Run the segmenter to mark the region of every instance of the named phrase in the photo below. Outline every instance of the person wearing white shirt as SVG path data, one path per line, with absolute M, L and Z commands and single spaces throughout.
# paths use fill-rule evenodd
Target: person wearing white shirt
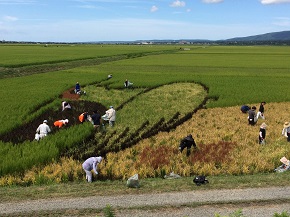
M 66 109 L 71 109 L 71 106 L 68 102 L 64 101 L 62 103 L 62 111 L 64 111 Z
M 38 140 L 46 136 L 47 136 L 48 133 L 52 131 L 51 130 L 49 126 L 47 124 L 47 120 L 44 120 L 42 124 L 39 125 L 36 131 L 36 133 L 39 135 L 37 136 L 36 134 L 35 138 L 37 140 Z
M 86 174 L 86 179 L 88 182 L 92 182 L 92 171 L 91 173 L 92 169 L 97 176 L 98 174 L 97 169 L 97 165 L 102 161 L 102 157 L 100 156 L 98 157 L 91 157 L 86 160 L 85 161 L 82 165 L 83 168 Z
M 114 108 L 112 107 L 114 106 L 110 106 L 110 109 L 106 111 L 106 115 L 108 120 L 109 120 L 109 124 L 112 128 L 113 127 L 115 122 L 116 116 L 116 112 Z
M 283 128 L 282 132 L 282 136 L 285 136 L 286 137 L 288 142 L 290 142 L 290 123 L 289 122 L 285 122 Z

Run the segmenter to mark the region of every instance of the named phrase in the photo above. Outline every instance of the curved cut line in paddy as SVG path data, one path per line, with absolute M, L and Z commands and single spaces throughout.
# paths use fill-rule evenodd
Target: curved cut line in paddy
M 48 120 L 48 123 L 51 128 L 53 134 L 59 130 L 53 126 L 53 121 L 60 119 L 69 119 L 68 127 L 75 125 L 80 124 L 78 117 L 83 111 L 87 111 L 91 114 L 93 110 L 99 110 L 102 115 L 107 109 L 105 106 L 99 103 L 90 101 L 80 100 L 80 96 L 74 93 L 72 88 L 62 93 L 60 97 L 69 101 L 73 109 L 69 110 L 61 111 L 61 107 L 59 110 L 55 111 L 53 109 L 49 109 L 48 111 L 29 122 L 7 133 L 0 135 L 0 139 L 4 142 L 11 142 L 15 144 L 23 143 L 25 141 L 34 141 L 35 130 L 37 129 L 38 125 L 42 123 L 44 119 Z M 130 104 L 130 102 L 136 98 L 145 94 L 151 91 L 155 91 L 159 88 L 165 86 L 176 85 L 189 84 L 185 82 L 186 83 L 180 83 L 166 84 L 156 87 L 148 89 L 133 97 L 127 101 L 123 102 L 116 110 L 120 109 L 124 106 Z M 206 103 L 208 99 L 207 96 L 203 101 L 198 107 L 191 111 L 175 124 L 170 127 L 176 128 L 179 125 L 183 123 L 187 120 L 199 109 L 203 108 Z M 208 92 L 208 88 L 200 84 L 206 92 Z M 164 130 L 168 131 L 169 129 L 160 129 L 161 131 Z

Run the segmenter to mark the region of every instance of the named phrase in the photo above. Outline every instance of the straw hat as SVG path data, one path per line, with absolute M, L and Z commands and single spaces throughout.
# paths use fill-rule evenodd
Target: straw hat
M 267 126 L 265 123 L 262 123 L 260 127 L 261 128 L 265 129 Z
M 280 161 L 281 162 L 286 165 L 290 164 L 289 163 L 288 159 L 284 156 L 284 157 L 281 158 Z
M 284 128 L 290 127 L 290 123 L 289 122 L 285 122 L 284 124 Z

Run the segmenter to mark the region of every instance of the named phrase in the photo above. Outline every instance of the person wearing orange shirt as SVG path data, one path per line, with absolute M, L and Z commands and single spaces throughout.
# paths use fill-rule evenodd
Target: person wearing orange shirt
M 82 124 L 83 123 L 87 120 L 88 120 L 88 112 L 85 112 L 79 115 L 79 120 Z
M 68 119 L 63 119 L 65 120 L 58 120 L 54 122 L 54 126 L 60 128 L 67 124 L 69 121 Z

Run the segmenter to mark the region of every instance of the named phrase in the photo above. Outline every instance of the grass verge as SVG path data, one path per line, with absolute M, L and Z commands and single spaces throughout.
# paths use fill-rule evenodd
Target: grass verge
M 24 201 L 28 199 L 33 200 L 53 198 L 73 198 L 80 197 L 113 195 L 132 194 L 139 194 L 171 192 L 180 191 L 204 190 L 223 189 L 248 188 L 254 188 L 276 186 L 290 186 L 290 172 L 280 173 L 272 173 L 265 174 L 245 175 L 234 176 L 232 175 L 210 176 L 207 177 L 210 183 L 206 185 L 196 186 L 193 182 L 193 177 L 183 177 L 179 179 L 163 179 L 159 178 L 141 179 L 140 182 L 141 188 L 135 189 L 126 187 L 126 181 L 96 181 L 92 183 L 80 182 L 61 184 L 55 184 L 42 186 L 16 187 L 17 186 L 5 187 L 0 187 L 0 194 L 1 202 L 13 202 Z

